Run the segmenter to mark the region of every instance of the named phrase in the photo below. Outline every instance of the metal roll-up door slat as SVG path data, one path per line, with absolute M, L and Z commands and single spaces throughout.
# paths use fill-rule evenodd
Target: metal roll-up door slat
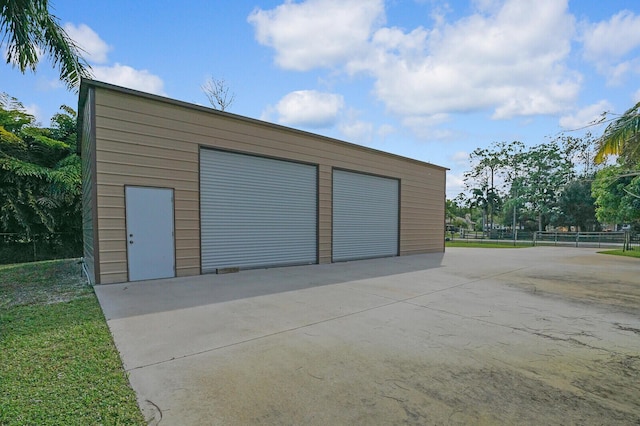
M 222 268 L 248 268 L 315 263 L 317 259 L 317 170 L 316 166 L 248 155 L 202 148 L 200 158 L 201 249 L 203 272 L 213 272 Z
M 342 261 L 377 257 L 394 256 L 398 254 L 398 232 L 399 180 L 340 170 L 333 170 L 333 218 L 332 255 L 333 261 Z

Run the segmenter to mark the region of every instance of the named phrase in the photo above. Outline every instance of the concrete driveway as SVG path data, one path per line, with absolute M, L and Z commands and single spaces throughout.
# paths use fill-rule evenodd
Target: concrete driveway
M 385 424 L 637 424 L 640 420 L 640 260 L 595 254 L 595 250 L 557 247 L 513 249 L 448 249 L 445 255 L 422 255 L 333 264 L 245 271 L 239 273 L 99 286 L 95 289 L 143 412 L 151 424 L 181 425 L 222 424 L 360 425 Z

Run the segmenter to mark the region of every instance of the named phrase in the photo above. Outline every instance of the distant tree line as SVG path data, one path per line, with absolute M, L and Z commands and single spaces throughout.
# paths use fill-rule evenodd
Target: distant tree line
M 462 226 L 461 217 L 470 217 L 477 230 L 489 230 L 502 227 L 531 230 L 544 230 L 550 227 L 564 227 L 584 231 L 598 231 L 603 224 L 612 225 L 628 224 L 634 226 L 640 233 L 640 119 L 638 115 L 639 103 L 620 116 L 612 119 L 601 137 L 597 139 L 588 133 L 582 137 L 562 135 L 548 142 L 529 147 L 518 141 L 510 142 L 495 142 L 487 148 L 479 148 L 470 153 L 470 168 L 464 175 L 466 191 L 447 203 L 447 217 Z M 616 156 L 615 164 L 603 165 L 612 156 Z

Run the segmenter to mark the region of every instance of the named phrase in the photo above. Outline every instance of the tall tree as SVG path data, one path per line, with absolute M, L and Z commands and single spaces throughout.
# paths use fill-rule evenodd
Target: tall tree
M 487 227 L 493 230 L 493 220 L 489 221 L 490 215 L 497 212 L 503 204 L 500 196 L 494 188 L 489 188 L 487 184 L 485 183 L 479 187 L 473 188 L 471 190 L 471 196 L 469 200 L 469 206 L 471 209 L 478 208 L 482 211 L 482 230 L 485 231 Z
M 520 189 L 522 193 L 521 197 L 529 208 L 537 214 L 539 231 L 543 231 L 543 219 L 549 215 L 556 203 L 562 189 L 573 177 L 572 165 L 563 154 L 557 143 L 552 142 L 530 148 L 528 152 L 522 156 L 521 170 L 526 178 L 522 182 Z
M 600 163 L 604 162 L 609 155 L 618 155 L 622 157 L 623 162 L 632 165 L 640 163 L 640 101 L 637 104 L 628 110 L 619 118 L 609 124 L 598 142 L 598 151 L 595 158 L 596 162 Z
M 573 164 L 574 171 L 577 176 L 593 178 L 593 175 L 598 167 L 598 163 L 595 162 L 596 148 L 598 144 L 598 140 L 589 132 L 580 137 L 567 135 L 561 135 L 553 141 L 562 148 L 567 160 Z
M 59 24 L 59 19 L 49 12 L 49 5 L 47 0 L 0 0 L 0 44 L 6 44 L 6 62 L 18 67 L 23 74 L 28 68 L 34 72 L 42 54 L 48 54 L 55 66 L 59 68 L 60 78 L 69 88 L 78 87 L 81 77 L 88 77 L 90 73 L 90 67 L 82 57 L 79 48 Z
M 500 208 L 502 195 L 507 191 L 511 180 L 515 177 L 518 164 L 515 160 L 522 152 L 524 146 L 520 141 L 508 142 L 495 142 L 488 148 L 478 148 L 469 155 L 472 169 L 464 174 L 465 185 L 471 192 L 477 206 L 482 207 L 491 229 L 493 229 L 494 214 Z
M 580 231 L 595 230 L 599 227 L 595 214 L 595 201 L 591 195 L 591 184 L 600 165 L 595 162 L 596 149 L 598 141 L 591 133 L 588 132 L 582 136 L 563 135 L 553 140 L 562 150 L 567 162 L 572 164 L 574 175 L 570 181 L 561 189 L 556 207 L 551 217 L 551 224 L 558 226 L 576 226 Z
M 595 201 L 591 193 L 591 184 L 593 177 L 589 179 L 576 179 L 571 181 L 563 188 L 558 200 L 557 207 L 552 223 L 556 225 L 571 226 L 576 226 L 579 231 L 594 231 L 598 224 L 595 213 Z

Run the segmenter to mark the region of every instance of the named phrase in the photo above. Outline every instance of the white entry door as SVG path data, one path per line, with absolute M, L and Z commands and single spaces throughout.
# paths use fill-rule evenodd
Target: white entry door
M 126 215 L 127 249 L 129 280 L 134 281 L 150 279 L 175 277 L 174 222 L 173 189 L 138 187 L 125 187 L 126 201 Z

